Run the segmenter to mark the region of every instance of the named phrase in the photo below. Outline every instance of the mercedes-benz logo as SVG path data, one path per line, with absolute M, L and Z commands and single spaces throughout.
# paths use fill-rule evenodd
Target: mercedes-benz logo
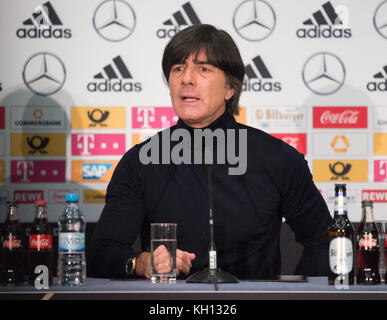
M 387 0 L 383 2 L 376 8 L 373 19 L 373 23 L 376 30 L 383 38 L 387 39 Z
M 23 68 L 22 76 L 25 84 L 30 90 L 36 94 L 44 96 L 52 95 L 61 89 L 66 79 L 66 70 L 62 61 L 54 54 L 46 52 L 41 52 L 33 55 L 27 60 Z
M 97 33 L 106 40 L 116 42 L 121 41 L 129 37 L 135 29 L 136 21 L 135 13 L 131 6 L 126 2 L 122 0 L 106 0 L 99 5 L 94 12 L 93 21 L 93 25 Z
M 243 2 L 235 9 L 233 17 L 233 25 L 237 33 L 243 38 L 249 41 L 260 41 L 265 39 L 270 36 L 274 29 L 276 24 L 276 18 L 275 13 L 271 6 L 266 1 L 260 0 L 247 0 Z
M 308 58 L 303 67 L 302 76 L 304 82 L 308 89 L 317 94 L 322 95 L 329 95 L 334 93 L 340 89 L 344 83 L 346 74 L 344 65 L 340 59 L 334 54 L 327 52 L 321 52 L 315 54 Z

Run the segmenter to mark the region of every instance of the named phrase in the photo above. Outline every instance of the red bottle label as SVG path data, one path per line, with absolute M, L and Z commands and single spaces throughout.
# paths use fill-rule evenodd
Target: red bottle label
M 52 235 L 38 234 L 32 234 L 34 235 L 30 235 L 29 242 L 29 248 L 32 249 L 52 249 Z
M 3 241 L 3 248 L 10 249 L 10 250 L 15 249 L 17 249 L 21 247 L 21 240 L 11 237 L 9 237 Z
M 367 248 L 372 248 L 376 246 L 376 240 L 371 237 L 373 236 L 369 236 L 361 239 L 359 243 L 360 245 L 360 247 Z

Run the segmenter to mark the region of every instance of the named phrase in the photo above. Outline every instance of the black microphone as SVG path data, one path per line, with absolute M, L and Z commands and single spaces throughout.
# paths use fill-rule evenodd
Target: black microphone
M 217 253 L 214 238 L 214 231 L 213 208 L 213 197 L 212 174 L 212 164 L 206 164 L 208 180 L 209 207 L 209 223 L 210 233 L 209 256 L 209 267 L 192 275 L 187 278 L 186 282 L 189 283 L 237 283 L 239 282 L 236 277 L 218 268 L 217 267 Z

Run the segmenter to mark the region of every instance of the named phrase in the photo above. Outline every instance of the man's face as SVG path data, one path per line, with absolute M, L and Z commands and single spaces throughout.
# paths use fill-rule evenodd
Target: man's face
M 169 80 L 170 93 L 173 107 L 177 116 L 181 119 L 188 125 L 195 128 L 202 128 L 208 125 L 219 117 L 224 112 L 226 107 L 225 100 L 229 100 L 234 95 L 234 90 L 227 85 L 225 75 L 223 71 L 207 62 L 205 51 L 201 50 L 197 56 L 193 53 L 183 62 L 180 64 L 173 65 L 170 71 Z

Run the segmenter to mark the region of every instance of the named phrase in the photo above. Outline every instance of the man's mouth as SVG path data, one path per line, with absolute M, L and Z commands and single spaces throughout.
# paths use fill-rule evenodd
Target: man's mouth
M 186 102 L 194 102 L 200 100 L 198 97 L 190 96 L 181 96 L 181 99 Z

